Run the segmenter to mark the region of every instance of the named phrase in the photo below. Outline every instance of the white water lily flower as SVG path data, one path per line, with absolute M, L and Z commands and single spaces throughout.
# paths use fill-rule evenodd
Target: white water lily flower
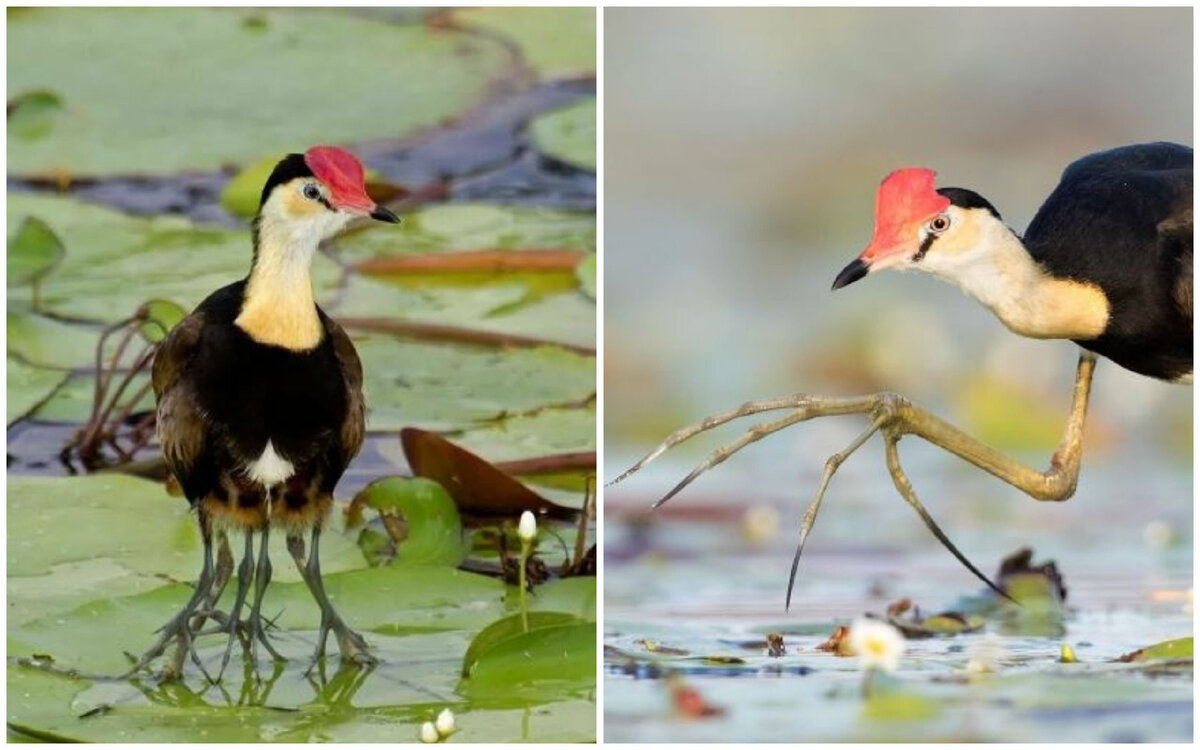
M 441 710 L 436 719 L 435 727 L 439 735 L 443 738 L 447 737 L 456 731 L 455 718 L 453 712 L 448 708 Z
M 906 649 L 906 640 L 902 633 L 892 625 L 880 620 L 861 618 L 852 624 L 849 639 L 850 647 L 860 658 L 861 665 L 867 669 L 878 668 L 891 672 L 898 668 L 900 659 Z
M 522 541 L 528 543 L 533 541 L 537 533 L 537 527 L 536 520 L 532 512 L 528 511 L 524 511 L 521 516 L 518 527 L 518 535 Z
M 436 743 L 441 740 L 441 736 L 432 722 L 424 722 L 420 731 L 420 740 L 424 743 Z

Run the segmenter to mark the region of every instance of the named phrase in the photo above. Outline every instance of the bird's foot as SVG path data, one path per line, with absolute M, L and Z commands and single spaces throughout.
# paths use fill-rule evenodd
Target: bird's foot
M 356 664 L 360 666 L 372 666 L 378 664 L 378 659 L 370 653 L 365 639 L 358 633 L 348 628 L 342 622 L 334 626 L 338 641 L 340 654 L 342 662 Z

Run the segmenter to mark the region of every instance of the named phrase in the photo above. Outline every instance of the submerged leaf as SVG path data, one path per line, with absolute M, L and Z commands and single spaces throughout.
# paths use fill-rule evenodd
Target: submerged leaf
M 31 141 L 47 136 L 51 131 L 63 107 L 61 98 L 50 90 L 34 90 L 20 95 L 7 103 L 7 123 L 8 133 L 24 141 Z

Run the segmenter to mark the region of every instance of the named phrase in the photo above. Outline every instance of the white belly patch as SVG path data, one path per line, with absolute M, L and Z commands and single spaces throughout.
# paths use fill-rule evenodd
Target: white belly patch
M 263 452 L 257 460 L 246 466 L 246 473 L 253 480 L 268 488 L 272 487 L 288 479 L 294 472 L 293 464 L 280 456 L 275 450 L 272 444 L 269 440 Z

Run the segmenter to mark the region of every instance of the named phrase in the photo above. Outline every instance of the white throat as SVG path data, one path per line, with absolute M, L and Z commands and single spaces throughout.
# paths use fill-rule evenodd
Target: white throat
M 1032 338 L 1062 338 L 1085 340 L 1100 336 L 1107 325 L 1109 313 L 1108 299 L 1096 285 L 1052 277 L 1031 256 L 1019 238 L 1000 221 L 989 217 L 978 217 L 957 242 L 963 249 L 933 248 L 921 264 L 925 270 L 953 283 L 987 307 L 1012 331 Z

